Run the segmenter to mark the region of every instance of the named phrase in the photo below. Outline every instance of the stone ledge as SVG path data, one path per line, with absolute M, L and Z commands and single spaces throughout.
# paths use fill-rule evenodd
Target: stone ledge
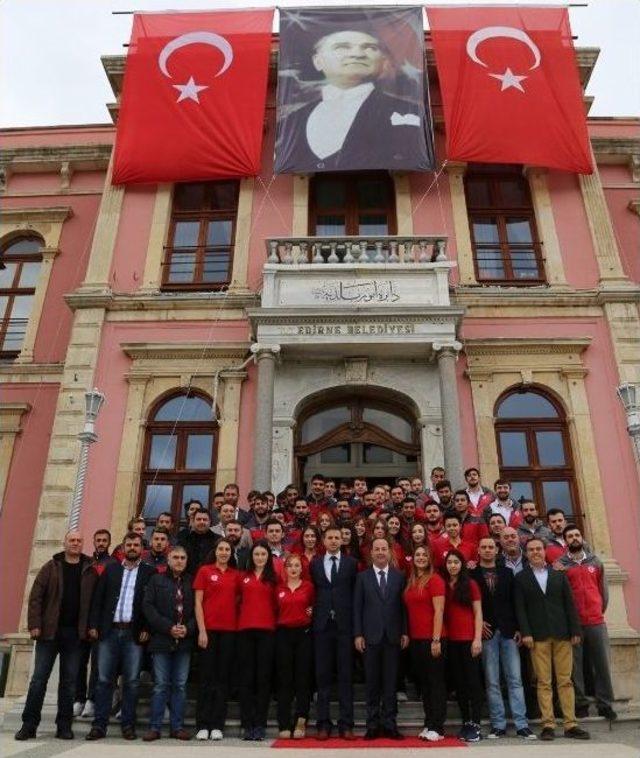
M 66 295 L 64 299 L 72 310 L 103 308 L 109 311 L 146 311 L 194 309 L 199 310 L 209 310 L 213 307 L 226 310 L 240 309 L 258 305 L 261 297 L 256 293 L 245 294 L 225 293 L 205 293 L 201 292 L 191 293 L 140 292 L 131 294 L 123 294 L 115 293 L 109 289 L 80 289 Z

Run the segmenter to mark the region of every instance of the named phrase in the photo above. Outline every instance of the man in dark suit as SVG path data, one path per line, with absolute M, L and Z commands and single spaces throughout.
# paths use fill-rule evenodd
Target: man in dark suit
M 313 172 L 318 170 L 397 169 L 427 170 L 432 167 L 432 155 L 428 144 L 424 122 L 424 109 L 417 102 L 396 97 L 383 91 L 381 82 L 391 71 L 391 58 L 379 39 L 371 34 L 353 29 L 346 29 L 323 36 L 315 45 L 312 60 L 315 70 L 323 74 L 325 82 L 320 89 L 320 98 L 286 116 L 278 126 L 276 172 Z
M 357 576 L 354 599 L 354 632 L 356 649 L 364 655 L 367 715 L 365 739 L 370 740 L 382 735 L 394 739 L 403 739 L 403 735 L 397 729 L 396 683 L 400 650 L 408 646 L 406 615 L 402 595 L 404 587 L 404 573 L 390 566 L 391 550 L 388 541 L 382 537 L 373 541 L 371 548 L 372 566 Z
M 524 646 L 530 650 L 537 679 L 537 693 L 542 725 L 541 740 L 554 740 L 555 720 L 553 706 L 552 675 L 555 671 L 558 694 L 562 712 L 565 737 L 584 740 L 590 738 L 589 733 L 578 727 L 575 715 L 575 696 L 572 681 L 572 647 L 580 643 L 581 628 L 570 585 L 566 575 L 549 567 L 546 562 L 545 543 L 538 537 L 533 537 L 525 546 L 528 565 L 515 578 L 515 590 L 516 612 Z
M 98 640 L 98 679 L 95 698 L 95 716 L 87 740 L 97 740 L 105 737 L 116 679 L 119 671 L 122 675 L 123 689 L 121 727 L 123 737 L 129 740 L 136 739 L 135 727 L 139 677 L 143 653 L 142 645 L 149 639 L 143 615 L 143 599 L 146 586 L 150 578 L 156 574 L 156 569 L 142 561 L 143 543 L 140 535 L 130 532 L 125 537 L 123 543 L 124 561 L 108 564 L 96 585 L 89 615 L 89 638 Z
M 326 530 L 323 539 L 326 554 L 314 558 L 310 565 L 310 573 L 316 592 L 313 614 L 317 694 L 317 740 L 327 740 L 331 734 L 330 699 L 333 670 L 337 667 L 339 711 L 338 729 L 341 737 L 348 740 L 356 739 L 353 733 L 354 718 L 353 713 L 352 666 L 353 636 L 353 590 L 357 572 L 357 560 L 341 552 L 341 533 L 339 528 L 331 527 Z

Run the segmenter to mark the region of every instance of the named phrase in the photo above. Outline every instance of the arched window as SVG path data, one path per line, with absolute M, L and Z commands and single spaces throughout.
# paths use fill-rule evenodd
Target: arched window
M 501 476 L 512 482 L 512 495 L 515 500 L 523 498 L 535 500 L 542 517 L 550 508 L 561 508 L 569 520 L 581 521 L 570 443 L 564 413 L 560 405 L 551 397 L 535 389 L 522 390 L 516 389 L 510 391 L 498 401 L 496 408 L 496 420 L 495 424 Z
M 0 255 L 0 358 L 15 358 L 19 353 L 25 337 L 28 321 L 33 305 L 34 296 L 42 262 L 42 254 L 43 240 L 37 236 L 32 235 L 14 238 L 2 247 Z
M 184 518 L 182 505 L 191 498 L 200 500 L 206 508 L 210 505 L 214 491 L 217 439 L 218 426 L 213 412 L 211 399 L 202 393 L 192 391 L 177 393 L 163 398 L 151 411 L 147 425 L 142 467 L 139 510 L 149 524 L 153 524 L 159 513 L 171 510 L 176 522 Z

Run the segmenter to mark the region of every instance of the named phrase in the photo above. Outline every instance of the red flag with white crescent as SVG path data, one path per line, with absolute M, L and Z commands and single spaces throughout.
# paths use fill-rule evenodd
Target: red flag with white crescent
M 447 158 L 451 160 L 538 165 L 580 173 L 591 173 L 593 169 L 584 105 L 567 9 L 559 7 L 473 6 L 469 7 L 428 7 L 427 12 L 438 72 L 447 133 Z
M 274 9 L 252 9 L 239 11 L 135 14 L 127 60 L 117 128 L 113 175 L 113 184 L 209 180 L 259 174 L 273 17 Z

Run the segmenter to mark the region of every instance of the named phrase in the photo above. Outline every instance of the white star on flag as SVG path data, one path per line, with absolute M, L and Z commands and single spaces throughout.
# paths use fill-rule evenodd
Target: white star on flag
M 523 80 L 527 78 L 527 76 L 515 75 L 508 66 L 503 74 L 488 74 L 493 78 L 498 79 L 501 83 L 501 92 L 512 87 L 517 89 L 524 93 L 525 91 L 523 87 L 520 83 Z
M 208 88 L 206 85 L 197 85 L 192 76 L 191 76 L 187 83 L 183 85 L 171 85 L 176 89 L 180 91 L 180 95 L 176 102 L 180 102 L 187 99 L 193 100 L 197 103 L 199 103 L 199 99 L 198 94 L 199 92 Z

